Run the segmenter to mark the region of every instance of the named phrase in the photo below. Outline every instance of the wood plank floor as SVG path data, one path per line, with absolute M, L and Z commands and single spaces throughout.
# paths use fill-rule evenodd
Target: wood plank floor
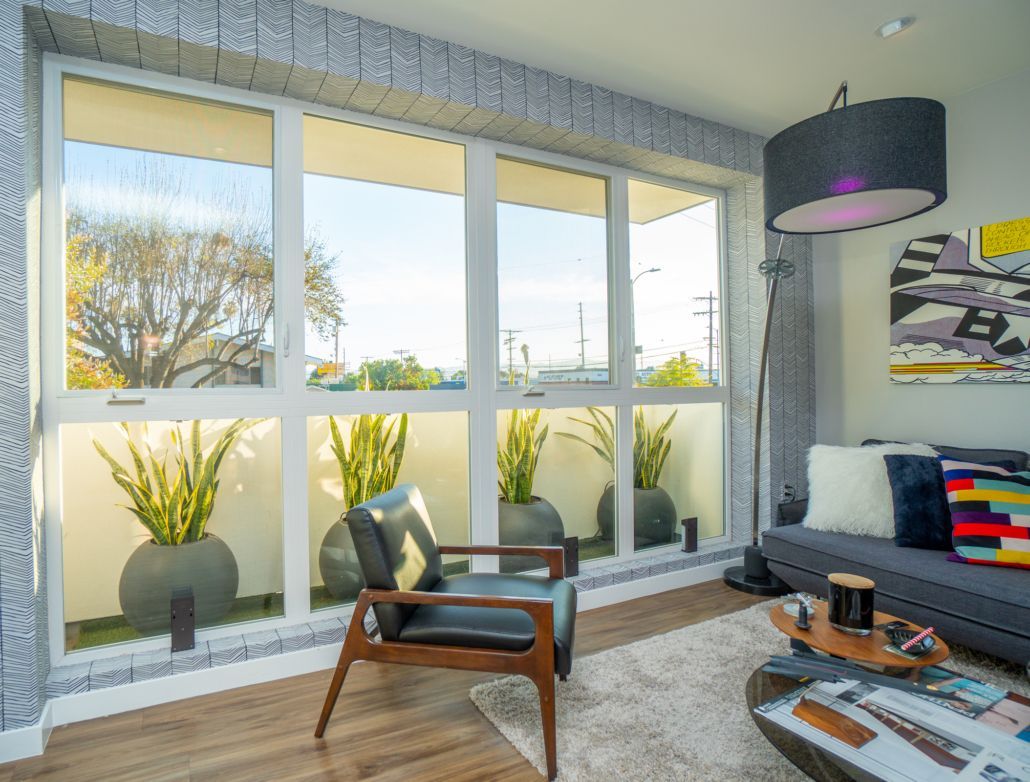
M 324 740 L 315 740 L 312 734 L 331 674 L 327 671 L 241 688 L 54 729 L 45 755 L 0 766 L 0 782 L 22 780 L 183 782 L 256 780 L 524 780 L 537 782 L 542 778 L 474 707 L 466 694 L 471 686 L 493 675 L 362 663 L 352 667 Z M 729 589 L 720 582 L 706 583 L 579 614 L 575 654 L 582 656 L 678 628 L 747 607 L 761 600 Z

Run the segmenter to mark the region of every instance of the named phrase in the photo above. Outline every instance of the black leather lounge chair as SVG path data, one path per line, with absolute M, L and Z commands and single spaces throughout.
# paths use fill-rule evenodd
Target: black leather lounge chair
M 571 671 L 577 596 L 573 587 L 563 579 L 564 563 L 562 547 L 480 546 L 439 546 L 422 497 L 415 485 L 403 485 L 350 510 L 346 517 L 366 584 L 358 599 L 314 736 L 322 737 L 351 662 L 359 660 L 527 675 L 537 686 L 540 698 L 548 776 L 552 780 L 557 774 L 555 724 L 555 674 L 565 680 Z M 528 555 L 542 558 L 549 567 L 549 577 L 487 573 L 442 576 L 442 554 Z M 375 640 L 366 632 L 363 620 L 371 606 L 379 626 L 381 640 Z

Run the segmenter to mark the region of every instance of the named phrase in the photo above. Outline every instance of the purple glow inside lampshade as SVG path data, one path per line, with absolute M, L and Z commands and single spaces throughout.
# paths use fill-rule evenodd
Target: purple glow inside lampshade
M 838 195 L 854 192 L 862 188 L 865 184 L 865 181 L 862 177 L 854 176 L 842 178 L 832 184 L 830 189 L 833 194 Z

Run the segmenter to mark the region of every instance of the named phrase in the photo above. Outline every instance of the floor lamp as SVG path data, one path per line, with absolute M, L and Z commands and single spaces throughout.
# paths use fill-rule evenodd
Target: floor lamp
M 770 571 L 760 543 L 760 506 L 761 437 L 770 330 L 780 280 L 794 275 L 794 265 L 782 257 L 784 233 L 808 235 L 851 231 L 898 221 L 933 209 L 947 198 L 944 105 L 926 98 L 896 98 L 871 101 L 848 106 L 846 80 L 835 93 L 828 110 L 783 130 L 767 143 L 764 150 L 764 198 L 767 229 L 781 234 L 776 258 L 763 261 L 757 269 L 767 281 L 768 301 L 760 360 L 753 461 L 751 545 L 744 549 L 744 565 L 726 569 L 723 581 L 735 589 L 761 595 L 784 595 L 791 588 Z

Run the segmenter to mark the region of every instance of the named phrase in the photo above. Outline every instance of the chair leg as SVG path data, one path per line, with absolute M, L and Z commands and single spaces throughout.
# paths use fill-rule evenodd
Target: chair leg
M 560 674 L 558 679 L 562 682 L 567 682 L 568 678 L 568 676 L 564 674 Z
M 355 660 L 353 652 L 348 648 L 349 643 L 345 641 L 319 718 L 314 735 L 320 739 L 324 734 L 326 727 L 335 705 L 339 694 L 350 666 Z
M 543 676 L 536 682 L 539 694 L 541 709 L 548 780 L 554 780 L 557 775 L 555 701 L 555 686 L 553 672 Z

